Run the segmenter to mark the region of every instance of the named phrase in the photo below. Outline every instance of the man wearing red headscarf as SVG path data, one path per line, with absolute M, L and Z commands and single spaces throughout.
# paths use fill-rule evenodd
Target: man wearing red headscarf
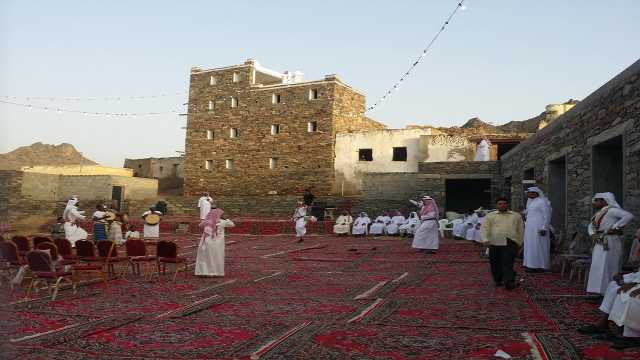
M 225 246 L 225 227 L 231 227 L 235 225 L 231 220 L 223 218 L 224 211 L 212 204 L 212 208 L 208 213 L 206 217 L 200 224 L 203 229 L 203 233 L 198 246 L 195 268 L 195 276 L 224 276 Z

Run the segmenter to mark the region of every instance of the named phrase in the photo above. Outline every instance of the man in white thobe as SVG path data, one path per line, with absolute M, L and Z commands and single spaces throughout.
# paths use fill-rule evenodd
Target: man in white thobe
M 349 234 L 351 229 L 351 224 L 353 223 L 353 219 L 349 213 L 346 210 L 342 212 L 342 213 L 336 220 L 334 227 L 334 233 L 338 235 L 345 234 Z
M 143 230 L 143 234 L 144 238 L 159 238 L 159 223 L 157 224 L 149 224 L 145 222 L 144 225 Z M 142 218 L 145 219 L 148 215 L 155 214 L 161 216 L 162 216 L 162 212 L 156 211 L 154 207 L 151 207 L 150 209 L 142 214 Z
M 610 281 L 612 280 L 613 275 L 620 271 L 623 252 L 623 229 L 633 218 L 632 214 L 622 209 L 616 201 L 615 196 L 611 193 L 596 193 L 593 198 L 593 205 L 598 211 L 593 217 L 588 227 L 588 232 L 595 244 L 592 255 L 592 259 L 587 287 L 587 292 L 592 293 L 604 294 Z
M 75 242 L 79 240 L 86 240 L 88 237 L 88 233 L 83 229 L 77 225 L 77 222 L 84 221 L 86 217 L 84 215 L 84 211 L 80 211 L 77 206 L 79 203 L 77 196 L 73 196 L 68 202 L 63 213 L 64 226 L 65 234 L 66 239 L 70 241 L 72 247 L 75 247 Z
M 199 198 L 197 207 L 199 208 L 199 212 L 200 220 L 205 220 L 209 211 L 211 210 L 211 208 L 213 200 L 209 195 L 210 194 L 205 192 L 202 197 Z
M 552 209 L 549 201 L 542 191 L 537 187 L 529 187 L 526 192 L 528 198 L 525 211 L 526 220 L 525 224 L 524 241 L 523 265 L 525 268 L 525 272 L 538 272 L 550 269 L 550 226 Z
M 489 161 L 490 159 L 490 149 L 491 143 L 488 139 L 484 139 L 480 141 L 480 142 L 477 146 L 477 148 L 474 161 Z
M 429 196 L 423 196 L 421 203 L 420 216 L 421 224 L 415 232 L 414 239 L 412 243 L 412 247 L 428 253 L 434 253 L 439 247 L 439 211 L 435 200 Z
M 477 209 L 469 223 L 472 225 L 468 229 L 465 238 L 470 241 L 483 242 L 481 238 L 481 229 L 482 225 L 485 220 L 486 215 L 485 211 L 481 208 Z
M 383 234 L 386 227 L 391 221 L 391 218 L 387 215 L 389 214 L 385 212 L 384 214 L 377 217 L 374 222 L 371 226 L 369 230 L 369 234 L 374 235 L 381 235 Z
M 371 221 L 367 214 L 365 212 L 361 212 L 354 222 L 352 228 L 352 234 L 355 235 L 367 235 L 368 233 L 368 228 Z
M 466 238 L 466 234 L 469 226 L 468 222 L 473 215 L 471 215 L 465 214 L 463 218 L 454 220 L 453 223 L 452 236 L 453 234 L 454 239 L 464 239 Z
M 297 242 L 301 242 L 304 240 L 303 238 L 306 233 L 307 211 L 307 206 L 305 206 L 303 201 L 298 201 L 297 206 L 292 217 L 292 221 L 295 223 L 295 227 Z
M 198 246 L 195 267 L 195 276 L 224 276 L 225 272 L 224 268 L 225 262 L 225 227 L 231 227 L 235 225 L 231 220 L 222 218 L 224 211 L 213 206 L 205 219 L 200 224 L 203 229 L 203 233 Z
M 405 221 L 399 228 L 399 231 L 401 236 L 414 235 L 415 232 L 420 225 L 421 223 L 418 217 L 416 212 L 411 212 L 409 216 Z
M 399 233 L 399 227 L 404 224 L 405 220 L 405 218 L 402 214 L 401 212 L 396 210 L 388 225 L 386 226 L 385 231 L 388 235 L 395 235 Z

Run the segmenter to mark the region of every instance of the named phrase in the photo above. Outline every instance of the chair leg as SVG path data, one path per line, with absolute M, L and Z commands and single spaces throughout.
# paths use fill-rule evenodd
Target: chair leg
M 179 268 L 179 264 L 175 264 L 175 270 L 173 278 L 173 280 L 171 281 L 175 282 L 180 266 Z
M 59 277 L 56 281 L 52 286 L 53 287 L 52 302 L 57 296 L 57 295 L 59 288 L 60 283 L 63 279 L 63 277 Z
M 30 298 L 32 289 L 33 289 L 37 282 L 37 279 L 33 278 L 30 283 L 27 290 L 26 297 L 29 298 Z

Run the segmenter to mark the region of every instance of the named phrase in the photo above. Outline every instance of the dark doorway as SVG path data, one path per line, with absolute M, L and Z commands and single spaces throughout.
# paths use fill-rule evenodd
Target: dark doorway
M 516 147 L 519 143 L 520 142 L 516 142 L 512 143 L 498 143 L 497 154 L 498 159 L 499 159 L 505 154 L 512 149 Z
M 113 186 L 112 189 L 112 205 L 114 209 L 115 210 L 120 211 L 121 209 L 123 194 L 123 187 L 121 186 Z
M 552 206 L 552 215 L 551 224 L 559 238 L 560 237 L 565 234 L 566 226 L 566 210 L 567 188 L 567 176 L 566 157 L 562 157 L 549 162 L 548 166 L 549 172 L 549 192 L 548 196 Z
M 610 192 L 614 194 L 618 202 L 623 207 L 623 136 L 618 136 L 609 140 L 594 146 L 592 154 L 592 184 L 594 193 L 603 192 Z
M 453 211 L 461 213 L 472 211 L 480 207 L 487 209 L 493 208 L 491 201 L 491 179 L 447 179 L 445 182 L 445 204 L 446 211 Z

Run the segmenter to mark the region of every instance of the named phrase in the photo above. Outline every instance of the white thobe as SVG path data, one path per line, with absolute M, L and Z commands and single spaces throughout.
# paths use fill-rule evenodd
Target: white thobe
M 478 144 L 475 156 L 475 161 L 489 161 L 490 159 L 490 154 L 489 143 L 485 140 L 483 140 Z
M 454 223 L 452 231 L 452 235 L 455 237 L 460 238 L 465 238 L 468 227 L 467 221 L 468 217 L 464 216 L 466 217 L 463 219 L 455 220 L 453 221 Z
M 231 227 L 236 226 L 230 219 L 222 219 L 217 222 L 217 229 L 216 234 L 209 234 L 203 233 L 201 240 L 198 246 L 195 267 L 195 275 L 212 276 L 224 276 L 225 248 L 225 227 Z
M 631 298 L 630 295 L 634 290 L 640 289 L 640 285 L 637 285 L 629 290 L 620 294 L 616 297 L 610 310 L 608 319 L 614 322 L 619 326 L 623 326 L 627 325 L 627 320 L 629 320 L 629 310 L 636 310 L 634 309 L 630 309 L 631 307 L 635 308 L 639 305 L 633 300 L 637 300 L 637 298 Z M 640 318 L 635 322 L 640 323 Z M 640 312 L 637 313 L 640 315 Z
M 399 230 L 401 234 L 405 233 L 413 235 L 418 227 L 420 226 L 420 220 L 419 220 L 416 215 L 415 217 L 411 217 L 407 218 L 403 224 L 399 227 Z
M 212 201 L 211 197 L 208 197 L 204 196 L 199 199 L 197 207 L 199 208 L 200 220 L 205 220 L 207 215 L 211 209 L 211 201 Z
M 435 211 L 431 211 L 421 217 L 421 224 L 415 232 L 412 248 L 435 250 L 439 249 L 439 225 L 437 220 Z
M 384 233 L 385 228 L 387 225 L 391 220 L 392 219 L 388 216 L 378 216 L 375 220 L 375 221 L 371 226 L 369 230 L 369 233 L 373 235 L 380 235 Z
M 526 211 L 526 219 L 524 233 L 524 251 L 523 266 L 534 269 L 550 269 L 550 234 L 551 208 L 546 199 L 542 197 L 538 197 L 528 200 Z M 539 235 L 541 230 L 546 231 L 545 235 Z
M 365 236 L 368 232 L 368 226 L 371 222 L 370 218 L 368 217 L 358 217 L 353 224 L 352 230 L 352 234 L 355 235 L 360 235 L 365 234 Z
M 144 238 L 159 238 L 159 223 L 155 225 L 150 225 L 146 223 L 145 222 L 143 230 L 143 234 Z M 143 218 L 148 215 L 151 214 L 151 211 L 146 211 L 142 216 Z M 157 211 L 154 211 L 155 214 L 162 215 L 162 213 Z
M 122 230 L 121 223 L 115 221 L 111 223 L 109 232 L 108 237 L 109 240 L 113 241 L 117 244 L 119 245 L 124 243 L 124 242 L 122 234 Z
M 139 239 L 140 237 L 140 233 L 137 231 L 127 231 L 125 234 L 125 240 L 132 239 Z
M 303 237 L 306 233 L 306 223 L 305 219 L 306 213 L 306 207 L 300 207 L 295 210 L 293 217 L 293 222 L 294 220 L 295 224 L 296 237 Z
M 336 222 L 334 226 L 334 233 L 337 234 L 347 234 L 350 232 L 351 224 L 353 223 L 353 219 L 351 216 L 347 215 L 340 215 L 336 220 Z
M 75 246 L 75 242 L 79 240 L 85 240 L 88 238 L 88 234 L 85 230 L 78 226 L 75 222 L 79 220 L 85 220 L 84 211 L 79 211 L 76 206 L 72 206 L 65 209 L 64 214 L 64 218 L 65 222 L 63 226 L 65 231 L 65 236 L 67 240 L 69 240 L 73 248 Z
M 596 244 L 593 250 L 592 259 L 587 287 L 587 292 L 594 293 L 604 294 L 609 282 L 615 274 L 620 271 L 623 252 L 623 237 L 619 235 L 605 235 L 608 241 L 608 249 L 606 252 L 601 244 Z M 618 229 L 623 227 L 630 222 L 633 218 L 632 214 L 620 208 L 615 207 L 611 207 L 604 216 L 600 225 L 600 230 L 606 232 L 611 229 Z M 594 234 L 596 229 L 593 229 L 593 224 L 589 223 L 589 235 Z
M 481 217 L 476 215 L 476 219 L 472 227 L 468 229 L 466 235 L 466 239 L 470 241 L 482 242 L 481 233 L 481 227 L 486 217 L 486 215 Z
M 620 287 L 616 281 L 610 281 L 605 291 L 603 299 L 599 309 L 606 314 L 610 314 L 613 307 L 616 299 L 619 294 L 617 292 Z M 640 272 L 633 273 L 623 274 L 623 283 L 627 283 L 640 282 Z
M 391 222 L 387 225 L 385 230 L 388 235 L 394 235 L 398 233 L 399 231 L 399 227 L 404 224 L 405 220 L 404 216 L 400 215 L 397 215 L 391 218 Z

